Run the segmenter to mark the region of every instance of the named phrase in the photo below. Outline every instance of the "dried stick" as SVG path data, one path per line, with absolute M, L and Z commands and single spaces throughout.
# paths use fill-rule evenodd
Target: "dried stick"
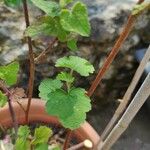
M 30 68 L 30 74 L 28 86 L 29 91 L 28 92 L 28 102 L 27 106 L 25 120 L 27 124 L 28 122 L 29 117 L 29 112 L 32 98 L 33 92 L 34 80 L 35 68 L 34 59 L 34 55 L 32 47 L 32 41 L 30 37 L 27 37 L 28 43 L 29 52 Z M 29 19 L 28 8 L 27 4 L 27 0 L 22 0 L 23 2 L 24 15 L 25 17 L 26 26 L 27 28 L 30 24 Z
M 15 113 L 15 112 L 12 105 L 11 95 L 12 95 L 8 88 L 2 83 L 0 81 L 0 87 L 6 95 L 8 99 L 7 100 L 9 108 L 10 113 L 12 120 L 15 133 L 15 139 L 17 139 L 18 125 L 17 119 Z
M 91 148 L 93 147 L 93 143 L 89 140 L 87 140 L 89 139 L 85 140 L 82 142 L 67 149 L 68 150 L 78 150 L 82 148 L 92 149 Z
M 88 89 L 88 94 L 86 95 L 91 96 L 92 96 L 92 95 L 97 87 L 98 85 L 101 81 L 106 72 L 109 68 L 111 64 L 115 58 L 119 51 L 122 45 L 127 38 L 129 34 L 133 28 L 133 26 L 137 17 L 137 15 L 133 15 L 131 14 L 128 19 L 127 23 L 124 28 L 121 34 L 116 42 L 109 55 L 105 61 L 102 67 L 99 71 L 89 90 Z M 139 0 L 138 4 L 140 4 L 145 1 L 143 0 Z
M 137 70 L 128 88 L 119 106 L 115 112 L 114 116 L 112 118 L 103 132 L 101 136 L 101 139 L 104 140 L 105 140 L 106 137 L 112 129 L 114 125 L 118 120 L 119 118 L 125 110 L 127 105 L 128 105 L 129 101 L 134 90 L 136 86 L 144 71 L 145 67 L 148 62 L 150 58 L 150 46 L 149 46 Z
M 109 150 L 112 146 L 118 139 L 121 135 L 127 128 L 135 116 L 147 99 L 149 97 L 150 93 L 150 73 L 149 73 L 143 83 L 138 91 L 132 101 L 123 115 L 117 124 L 113 129 L 110 134 L 109 134 L 104 142 L 100 142 L 98 145 L 98 150 Z
M 49 51 L 53 48 L 54 44 L 58 41 L 56 37 L 55 39 L 53 39 L 49 45 L 45 50 L 40 53 L 42 54 L 38 54 L 40 55 L 34 59 L 35 63 L 38 63 Z

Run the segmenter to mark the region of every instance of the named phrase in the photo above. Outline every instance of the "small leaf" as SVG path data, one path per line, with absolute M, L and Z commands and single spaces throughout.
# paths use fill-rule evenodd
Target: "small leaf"
M 77 72 L 82 76 L 89 76 L 89 74 L 94 72 L 94 67 L 86 60 L 82 58 L 75 56 L 68 56 L 70 57 L 65 57 L 58 59 L 55 66 L 58 67 L 64 67 L 69 68 Z
M 28 139 L 27 139 L 30 133 L 30 130 L 28 126 L 20 126 L 18 132 L 18 136 L 17 140 L 15 144 L 15 150 L 28 150 L 30 147 L 30 143 Z
M 54 80 L 50 79 L 46 79 L 42 81 L 39 87 L 39 92 L 40 90 L 39 97 L 43 99 L 43 100 L 47 100 L 49 98 L 47 97 L 49 93 L 56 90 L 61 88 L 63 84 L 62 83 L 60 80 L 55 80 L 57 79 Z
M 30 133 L 30 131 L 29 127 L 25 125 L 26 126 L 20 126 L 18 132 L 18 137 L 21 138 L 27 139 Z
M 45 17 L 42 17 L 36 22 L 28 27 L 25 31 L 25 36 L 35 37 L 36 36 L 44 34 L 45 35 L 56 35 L 55 20 L 54 18 L 47 16 L 43 16 Z
M 15 149 L 16 150 L 29 150 L 30 148 L 30 142 L 27 140 L 22 139 L 24 138 L 19 138 L 16 140 Z
M 64 7 L 73 1 L 74 0 L 60 0 L 60 6 L 63 8 Z
M 46 110 L 48 113 L 48 114 L 56 116 L 60 119 L 60 121 L 65 128 L 68 128 L 73 130 L 79 127 L 85 121 L 86 117 L 86 112 L 88 112 L 91 108 L 90 100 L 88 96 L 86 96 L 85 90 L 80 88 L 75 88 L 77 89 L 71 89 L 68 93 L 62 90 L 56 90 L 56 91 L 51 93 L 48 95 L 49 99 L 46 104 Z
M 0 90 L 0 107 L 6 106 L 5 105 L 7 102 L 7 98 Z
M 48 144 L 44 143 L 40 144 L 37 144 L 35 148 L 35 150 L 48 150 Z
M 68 73 L 66 72 L 61 72 L 61 73 L 57 75 L 57 79 L 63 81 L 67 81 L 65 82 L 72 83 L 74 81 L 74 77 Z
M 11 86 L 11 85 L 15 84 L 17 80 L 17 76 L 19 69 L 19 63 L 15 62 L 12 63 L 6 66 L 0 66 L 0 73 L 4 75 L 3 76 L 1 75 L 0 77 L 3 77 L 1 79 L 5 81 L 7 85 Z
M 68 48 L 74 51 L 78 50 L 77 44 L 77 40 L 73 39 L 72 40 L 68 40 L 67 43 Z
M 21 0 L 4 0 L 5 4 L 8 6 L 12 7 L 19 6 L 21 4 Z
M 74 6 L 72 10 L 73 11 L 70 11 L 66 9 L 62 10 L 61 14 L 60 18 L 61 16 L 61 23 L 63 27 L 66 31 L 74 32 L 79 34 L 83 36 L 89 36 L 90 32 L 90 24 L 88 20 L 88 15 L 86 6 L 82 3 L 81 2 L 77 2 Z
M 47 35 L 45 36 L 50 35 L 55 37 L 59 37 L 57 38 L 62 42 L 66 41 L 67 37 L 69 33 L 63 29 L 60 23 L 60 21 L 57 17 L 53 18 L 48 16 L 43 16 L 45 17 L 42 17 L 36 22 L 30 26 L 25 30 L 25 36 L 36 37 L 36 36 Z
M 49 138 L 52 136 L 52 130 L 49 128 L 45 126 L 40 126 L 40 127 L 35 129 L 34 138 L 32 142 L 30 142 L 34 145 L 47 143 Z
M 60 12 L 60 8 L 58 4 L 57 3 L 52 1 L 38 0 L 31 0 L 34 4 L 36 6 L 42 10 L 48 15 L 52 17 L 58 16 Z

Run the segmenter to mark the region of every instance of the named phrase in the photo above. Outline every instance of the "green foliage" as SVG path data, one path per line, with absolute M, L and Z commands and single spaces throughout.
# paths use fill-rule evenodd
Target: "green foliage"
M 5 105 L 7 102 L 7 98 L 0 90 L 0 107 L 6 106 Z
M 34 4 L 36 6 L 42 10 L 48 15 L 52 17 L 58 16 L 60 12 L 60 5 L 59 7 L 58 3 L 52 1 L 38 0 L 31 0 Z
M 65 57 L 58 59 L 56 63 L 56 67 L 64 67 L 69 68 L 77 72 L 82 76 L 88 76 L 89 74 L 94 72 L 94 67 L 86 60 L 82 58 L 75 56 L 68 56 L 70 57 Z
M 18 131 L 18 137 L 15 144 L 15 150 L 26 150 L 30 148 L 30 141 L 27 139 L 30 133 L 29 127 L 27 126 L 20 126 L 19 130 Z
M 4 3 L 8 6 L 12 7 L 19 6 L 21 4 L 21 0 L 4 0 Z
M 67 41 L 67 45 L 69 49 L 74 51 L 78 50 L 77 44 L 77 40 L 73 39 Z
M 22 139 L 24 138 L 18 138 L 15 145 L 15 150 L 28 150 L 30 147 L 30 142 L 27 140 Z
M 48 150 L 48 144 L 44 143 L 45 144 L 37 144 L 37 147 L 36 145 L 35 150 Z
M 66 72 L 62 72 L 58 74 L 56 78 L 59 80 L 69 82 L 67 83 L 72 83 L 74 81 L 74 77 L 70 74 Z
M 49 128 L 45 126 L 41 126 L 38 128 L 36 128 L 34 133 L 33 140 L 31 141 L 28 139 L 30 135 L 30 139 L 32 136 L 30 133 L 30 130 L 28 126 L 20 126 L 18 132 L 18 137 L 15 144 L 15 150 L 26 150 L 30 149 L 31 146 L 31 144 L 34 149 L 35 150 L 48 150 L 48 143 L 47 145 L 48 140 L 51 136 L 52 134 L 52 130 Z
M 135 6 L 132 11 L 132 15 L 136 15 L 140 13 L 147 8 L 150 8 L 150 2 L 146 2 L 139 4 L 135 5 Z
M 17 75 L 19 70 L 19 63 L 18 62 L 14 62 L 6 66 L 0 66 L 0 79 L 4 80 L 7 85 L 10 86 L 16 83 L 17 79 Z
M 39 97 L 43 99 L 43 100 L 47 100 L 48 98 L 48 94 L 54 91 L 56 91 L 56 90 L 61 88 L 62 86 L 62 85 L 61 81 L 56 79 L 57 80 L 48 79 L 46 79 L 42 81 L 39 87 L 39 92 L 40 90 Z
M 59 4 L 53 1 L 37 0 L 31 0 L 34 4 L 36 6 L 42 10 L 46 13 L 46 16 L 44 16 L 39 19 L 26 29 L 25 34 L 25 36 L 35 37 L 37 36 L 44 35 L 48 36 L 47 35 L 56 37 L 61 42 L 66 42 L 69 49 L 72 50 L 78 50 L 77 46 L 77 42 L 76 38 L 72 38 L 70 35 L 74 34 L 78 34 L 84 36 L 89 36 L 90 32 L 90 24 L 88 20 L 88 15 L 86 7 L 83 3 L 79 2 L 75 3 L 73 7 L 70 9 L 64 9 L 65 5 L 66 6 L 73 1 L 71 0 L 60 0 Z
M 20 126 L 18 132 L 18 137 L 20 138 L 27 139 L 30 133 L 30 131 L 29 127 L 25 125 L 26 126 Z
M 34 138 L 32 142 L 33 145 L 42 144 L 46 144 L 48 142 L 49 136 L 50 138 L 52 134 L 52 130 L 49 128 L 45 126 L 40 126 L 40 127 L 35 129 Z
M 61 7 L 63 8 L 64 7 L 73 1 L 74 0 L 60 0 L 60 2 L 59 2 Z
M 83 3 L 77 2 L 74 6 L 71 11 L 70 11 L 66 9 L 62 10 L 61 15 L 61 23 L 63 27 L 65 30 L 77 33 L 83 36 L 89 36 L 90 32 L 90 25 L 88 20 L 88 16 L 86 7 Z
M 56 90 L 56 91 L 49 94 L 48 97 L 49 99 L 46 104 L 46 110 L 48 113 L 48 114 L 56 116 L 60 119 L 60 121 L 65 128 L 74 129 L 78 128 L 85 121 L 86 117 L 86 112 L 88 112 L 91 108 L 90 100 L 88 96 L 86 96 L 86 93 L 84 89 L 78 88 L 74 88 L 69 91 L 69 93 L 66 92 L 62 90 Z

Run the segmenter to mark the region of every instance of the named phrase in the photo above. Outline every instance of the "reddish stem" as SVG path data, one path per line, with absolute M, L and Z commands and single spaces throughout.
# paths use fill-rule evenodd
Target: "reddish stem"
M 34 55 L 32 45 L 32 41 L 30 37 L 27 37 L 28 43 L 29 52 L 30 68 L 30 74 L 28 86 L 29 91 L 28 92 L 28 102 L 27 106 L 25 120 L 27 124 L 29 120 L 29 112 L 32 98 L 33 92 L 34 80 L 35 68 L 34 59 Z M 27 0 L 23 0 L 23 5 L 25 19 L 26 25 L 27 28 L 30 24 L 28 10 Z
M 6 95 L 7 96 L 7 100 L 9 108 L 10 114 L 12 119 L 13 125 L 15 132 L 15 139 L 17 139 L 18 125 L 17 119 L 15 113 L 15 111 L 14 110 L 11 101 L 12 103 L 11 96 L 11 92 L 9 90 L 4 84 L 0 83 L 0 87 Z
M 99 71 L 89 90 L 88 89 L 88 94 L 86 94 L 90 97 L 92 96 L 98 85 L 100 83 L 106 72 L 109 68 L 111 64 L 115 58 L 119 51 L 122 45 L 127 38 L 129 34 L 133 28 L 134 23 L 136 19 L 136 16 L 130 15 L 124 28 L 121 34 L 115 44 L 107 58 L 104 63 L 102 67 Z M 138 4 L 140 4 L 145 0 L 139 0 Z
M 66 150 L 68 148 L 72 134 L 72 130 L 69 130 L 68 128 L 67 135 L 66 136 L 64 145 L 63 150 Z

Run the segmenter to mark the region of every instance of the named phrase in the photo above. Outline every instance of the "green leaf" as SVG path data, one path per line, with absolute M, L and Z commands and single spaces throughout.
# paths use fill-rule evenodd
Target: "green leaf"
M 21 4 L 21 0 L 4 0 L 4 3 L 8 6 L 12 7 L 19 6 Z
M 56 80 L 50 79 L 46 79 L 42 81 L 39 87 L 39 92 L 40 90 L 39 97 L 43 99 L 43 100 L 47 100 L 48 99 L 47 95 L 48 97 L 48 94 L 56 90 L 61 88 L 63 84 L 62 83 L 60 80 L 54 79 Z
M 89 36 L 90 32 L 90 24 L 88 20 L 88 15 L 86 6 L 82 3 L 81 2 L 77 2 L 74 6 L 72 10 L 70 11 L 66 9 L 62 10 L 61 14 L 60 18 L 61 16 L 61 23 L 64 29 L 67 31 L 75 32 L 83 36 Z
M 142 13 L 140 12 L 147 8 L 150 8 L 150 2 L 145 2 L 140 4 L 135 5 L 132 11 L 132 15 L 136 15 L 140 13 Z
M 37 144 L 35 148 L 35 150 L 48 150 L 48 144 L 44 143 L 40 144 Z
M 45 126 L 40 126 L 40 127 L 35 129 L 34 138 L 31 143 L 34 145 L 47 143 L 49 138 L 52 136 L 52 130 L 49 128 Z
M 30 143 L 28 139 L 27 139 L 30 133 L 30 131 L 29 127 L 25 125 L 26 126 L 20 126 L 18 132 L 18 136 L 17 140 L 15 144 L 15 150 L 28 150 L 30 147 Z
M 46 104 L 46 110 L 48 114 L 56 116 L 60 119 L 60 121 L 65 128 L 68 128 L 73 130 L 79 127 L 85 121 L 86 117 L 86 112 L 87 112 L 92 109 L 91 108 L 90 100 L 88 96 L 86 96 L 86 94 L 85 90 L 80 88 L 75 88 L 77 89 L 71 89 L 68 93 L 62 90 L 56 90 L 56 91 L 51 93 L 48 95 L 49 99 Z
M 36 22 L 32 25 L 29 26 L 25 31 L 25 36 L 35 37 L 36 36 L 41 35 L 45 34 L 43 35 L 52 35 L 52 36 L 56 35 L 55 19 L 51 17 L 47 16 L 43 16 L 45 17 L 42 17 Z
M 64 7 L 73 1 L 74 0 L 60 0 L 60 6 L 63 8 Z
M 5 105 L 7 102 L 7 98 L 0 90 L 0 107 L 6 106 Z
M 20 126 L 18 130 L 18 137 L 22 138 L 27 139 L 30 133 L 30 131 L 29 127 L 25 125 L 26 126 Z
M 25 36 L 35 37 L 38 36 L 43 35 L 47 35 L 45 36 L 49 35 L 53 36 L 58 37 L 59 40 L 63 42 L 66 41 L 67 37 L 69 33 L 63 29 L 60 23 L 60 21 L 57 17 L 53 18 L 48 16 L 43 16 L 45 17 L 42 17 L 36 22 L 30 26 L 25 30 Z
M 19 69 L 19 63 L 18 62 L 14 62 L 6 66 L 0 66 L 0 75 L 1 73 L 0 78 L 6 82 L 6 84 L 10 86 L 16 83 L 17 81 L 17 76 Z
M 19 138 L 16 140 L 15 149 L 16 150 L 29 150 L 30 148 L 30 142 L 28 140 L 24 140 L 24 138 Z
M 82 58 L 75 56 L 68 56 L 70 57 L 65 57 L 58 59 L 55 66 L 58 67 L 64 67 L 69 68 L 77 72 L 82 76 L 89 76 L 89 74 L 94 72 L 94 68 L 92 64 L 86 60 Z
M 61 73 L 57 75 L 57 79 L 63 81 L 67 81 L 65 82 L 72 83 L 74 81 L 74 77 L 68 73 L 66 72 L 61 72 Z
M 52 17 L 58 16 L 60 12 L 60 8 L 58 4 L 58 3 L 52 1 L 38 0 L 31 0 L 34 4 L 36 6 L 42 10 L 48 15 Z
M 69 40 L 68 39 L 67 44 L 68 48 L 74 51 L 78 50 L 77 44 L 77 40 L 73 39 Z

